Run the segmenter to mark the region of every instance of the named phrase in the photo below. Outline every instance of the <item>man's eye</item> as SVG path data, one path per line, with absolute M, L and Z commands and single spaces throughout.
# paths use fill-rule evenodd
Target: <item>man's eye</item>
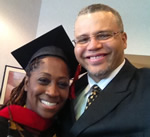
M 46 85 L 50 83 L 50 80 L 46 78 L 41 78 L 38 80 L 40 84 Z
M 88 42 L 89 40 L 89 38 L 87 37 L 83 38 L 81 38 L 76 41 L 79 43 L 83 43 L 83 44 Z
M 97 37 L 98 40 L 105 40 L 113 36 L 109 33 L 100 33 L 102 34 L 98 34 Z

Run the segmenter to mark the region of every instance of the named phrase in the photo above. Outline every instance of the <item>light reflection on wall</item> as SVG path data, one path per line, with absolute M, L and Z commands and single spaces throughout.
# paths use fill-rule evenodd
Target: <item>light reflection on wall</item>
M 0 38 L 2 38 L 6 36 L 8 36 L 9 32 L 8 25 L 4 20 L 0 18 Z

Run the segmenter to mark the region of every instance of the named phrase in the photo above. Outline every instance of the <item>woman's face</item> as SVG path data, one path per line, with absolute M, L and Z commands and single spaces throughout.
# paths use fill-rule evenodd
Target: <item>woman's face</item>
M 69 73 L 68 68 L 65 62 L 61 59 L 57 57 L 46 57 L 42 59 L 41 60 L 38 67 L 33 71 L 31 72 L 31 76 L 26 78 L 25 87 L 25 91 L 27 91 L 27 97 L 26 104 L 27 108 L 28 108 L 32 110 L 41 116 L 41 117 L 50 119 L 54 117 L 55 115 L 63 106 L 68 97 L 69 93 Z

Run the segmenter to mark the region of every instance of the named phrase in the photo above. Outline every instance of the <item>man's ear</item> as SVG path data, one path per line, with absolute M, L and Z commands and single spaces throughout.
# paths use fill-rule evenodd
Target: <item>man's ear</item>
M 124 49 L 128 48 L 127 47 L 127 34 L 124 32 L 123 31 L 122 38 L 124 44 L 122 45 L 124 45 Z
M 28 76 L 25 77 L 24 90 L 27 91 L 28 91 L 29 77 Z

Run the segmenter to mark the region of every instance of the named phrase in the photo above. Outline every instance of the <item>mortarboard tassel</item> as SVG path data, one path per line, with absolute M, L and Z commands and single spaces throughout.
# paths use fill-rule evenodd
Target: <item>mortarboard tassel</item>
M 73 79 L 73 83 L 72 81 L 70 88 L 70 93 L 69 98 L 71 99 L 75 99 L 76 95 L 75 97 L 75 82 L 77 81 L 80 74 L 81 69 L 81 65 L 79 64 L 78 63 L 77 69 L 75 73 L 75 75 Z

